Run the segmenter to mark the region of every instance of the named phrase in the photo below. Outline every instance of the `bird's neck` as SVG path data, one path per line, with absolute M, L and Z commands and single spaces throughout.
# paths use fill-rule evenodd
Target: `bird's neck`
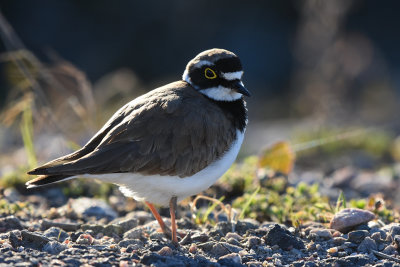
M 232 123 L 234 127 L 242 132 L 244 132 L 245 129 L 248 121 L 246 103 L 243 98 L 238 99 L 233 101 L 221 101 L 215 100 L 209 97 L 205 96 L 207 98 L 212 102 L 221 108 L 222 110 L 231 122 Z

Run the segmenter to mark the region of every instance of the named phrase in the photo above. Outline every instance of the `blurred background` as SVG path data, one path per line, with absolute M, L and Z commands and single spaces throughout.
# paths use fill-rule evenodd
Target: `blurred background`
M 259 154 L 262 148 L 279 140 L 286 140 L 296 145 L 298 151 L 308 150 L 327 143 L 335 143 L 328 150 L 320 149 L 298 158 L 297 166 L 325 168 L 327 172 L 339 166 L 354 165 L 365 169 L 396 162 L 400 158 L 398 137 L 400 130 L 399 112 L 400 76 L 400 36 L 397 32 L 400 25 L 398 12 L 400 1 L 387 1 L 384 5 L 374 0 L 300 1 L 241 1 L 237 0 L 221 1 L 138 1 L 124 0 L 116 1 L 40 0 L 36 1 L 2 0 L 0 4 L 1 17 L 0 66 L 0 106 L 1 112 L 0 135 L 0 176 L 23 166 L 33 166 L 82 146 L 119 107 L 137 96 L 164 84 L 180 79 L 187 62 L 200 52 L 215 47 L 231 50 L 241 58 L 245 70 L 244 83 L 253 95 L 247 99 L 250 122 L 241 155 Z M 352 152 L 344 154 L 334 154 L 334 163 L 320 157 L 319 152 Z

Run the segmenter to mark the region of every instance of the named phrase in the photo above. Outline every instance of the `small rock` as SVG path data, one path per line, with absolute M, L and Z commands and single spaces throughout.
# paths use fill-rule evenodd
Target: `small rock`
M 121 247 L 128 247 L 130 245 L 138 245 L 138 247 L 143 247 L 143 242 L 141 240 L 137 239 L 126 239 L 121 241 L 117 244 Z
M 128 219 L 132 218 L 133 219 L 137 219 L 138 221 L 138 225 L 142 225 L 151 221 L 154 220 L 153 216 L 151 213 L 144 211 L 133 211 L 129 213 L 125 216 Z
M 228 222 L 219 222 L 214 226 L 213 230 L 218 233 L 222 236 L 225 236 L 228 232 L 232 232 L 232 223 Z
M 104 229 L 104 226 L 95 224 L 83 224 L 81 227 L 82 230 L 86 232 L 91 231 L 92 231 L 92 234 L 96 235 L 100 233 L 103 233 Z
M 189 252 L 193 254 L 197 253 L 197 245 L 195 244 L 191 244 L 189 248 Z
M 51 227 L 51 228 L 47 230 L 42 234 L 46 237 L 53 240 L 57 241 L 62 242 L 67 238 L 70 236 L 64 231 L 60 229 L 55 227 Z
M 76 241 L 77 244 L 86 245 L 91 245 L 93 243 L 94 239 L 90 234 L 81 234 Z
M 289 250 L 292 248 L 303 249 L 304 245 L 300 239 L 289 232 L 288 230 L 284 229 L 277 224 L 276 224 L 269 228 L 269 229 L 267 233 L 264 237 L 264 239 L 266 244 L 272 246 L 277 245 L 281 248 L 285 250 Z
M 235 231 L 242 235 L 246 233 L 248 230 L 253 229 L 257 229 L 259 226 L 260 225 L 259 222 L 253 219 L 247 219 L 243 220 L 239 220 L 236 224 L 235 227 Z
M 76 199 L 71 203 L 71 205 L 73 210 L 79 215 L 92 216 L 96 217 L 96 219 L 106 218 L 111 220 L 117 217 L 117 213 L 104 201 L 99 199 L 95 199 L 84 197 Z
M 143 236 L 143 232 L 142 228 L 136 227 L 138 228 L 135 228 L 124 233 L 123 238 L 126 239 L 141 239 Z
M 221 266 L 242 266 L 242 260 L 239 254 L 237 253 L 232 253 L 219 257 L 218 262 Z
M 341 245 L 345 243 L 346 241 L 346 239 L 342 237 L 334 237 L 332 240 L 333 244 L 337 245 Z
M 203 233 L 196 233 L 191 236 L 191 240 L 194 242 L 198 242 L 203 243 L 208 241 L 209 240 L 209 236 L 207 234 Z
M 162 256 L 171 256 L 173 255 L 173 251 L 170 247 L 166 246 L 164 246 L 164 247 L 160 249 L 157 253 Z
M 364 238 L 368 236 L 369 234 L 369 232 L 365 230 L 355 230 L 357 231 L 352 231 L 348 233 L 348 241 L 351 242 L 359 244 L 360 243 L 364 240 Z
M 68 248 L 67 247 L 67 246 L 63 244 L 56 241 L 50 241 L 43 247 L 43 251 L 54 255 L 58 254 L 62 251 Z
M 243 239 L 239 234 L 232 232 L 230 232 L 226 234 L 225 238 L 227 239 L 232 238 L 238 240 L 236 241 L 241 241 Z
M 7 198 L 8 202 L 13 203 L 19 201 L 21 201 L 21 194 L 15 189 L 11 187 L 9 187 L 4 190 L 3 194 L 6 200 Z
M 369 237 L 365 237 L 365 238 L 358 247 L 357 251 L 363 253 L 370 253 L 372 249 L 373 250 L 377 250 L 377 246 L 374 240 Z
M 393 245 L 388 245 L 382 252 L 389 255 L 394 255 L 398 254 L 396 247 Z
M 0 232 L 6 232 L 10 230 L 16 229 L 21 230 L 23 229 L 22 225 L 19 219 L 14 216 L 6 216 L 8 217 L 0 218 Z
M 221 256 L 229 254 L 230 252 L 226 246 L 225 246 L 220 243 L 217 243 L 212 247 L 211 252 L 211 253 L 217 257 L 221 257 Z
M 208 241 L 208 242 L 197 244 L 197 247 L 201 249 L 205 252 L 209 252 L 217 242 L 213 241 Z
M 353 208 L 348 208 L 342 210 L 334 215 L 334 216 L 330 223 L 330 228 L 335 229 L 343 233 L 347 232 L 358 225 L 367 223 L 375 218 L 375 214 L 369 211 Z
M 322 239 L 327 240 L 332 238 L 332 236 L 331 232 L 327 229 L 313 229 L 310 231 L 310 235 L 313 234 L 318 238 Z
M 380 242 L 381 240 L 381 234 L 380 232 L 376 232 L 372 234 L 371 237 L 375 242 Z
M 392 224 L 385 226 L 386 230 L 389 226 L 390 227 L 389 234 L 387 236 L 386 240 L 389 241 L 394 241 L 394 237 L 397 235 L 400 235 L 400 225 L 398 224 L 392 223 L 394 224 Z
M 248 238 L 246 245 L 248 248 L 252 248 L 261 244 L 261 238 L 253 236 L 252 236 Z
M 56 227 L 64 230 L 68 232 L 70 232 L 78 230 L 80 226 L 80 224 L 76 223 L 66 223 L 56 222 L 44 219 L 45 220 L 42 220 L 41 228 L 44 230 L 45 230 L 52 227 Z
M 241 246 L 241 243 L 235 239 L 234 238 L 230 238 L 226 240 L 227 243 L 237 246 Z
M 123 234 L 123 229 L 120 225 L 116 224 L 110 224 L 105 227 L 103 232 L 105 236 L 113 237 L 115 235 L 119 236 Z
M 115 224 L 121 227 L 123 232 L 124 233 L 138 226 L 139 224 L 139 220 L 135 218 L 132 218 L 128 219 L 121 221 Z
M 164 234 L 160 232 L 152 232 L 149 237 L 152 240 L 157 240 L 162 241 L 166 239 L 164 238 L 166 238 Z
M 46 237 L 39 234 L 23 230 L 21 233 L 22 245 L 25 247 L 34 248 L 32 249 L 42 250 L 43 248 L 49 241 L 51 240 Z

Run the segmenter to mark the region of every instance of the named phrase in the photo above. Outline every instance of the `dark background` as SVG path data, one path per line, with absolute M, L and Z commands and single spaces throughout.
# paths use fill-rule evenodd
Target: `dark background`
M 87 74 L 90 81 L 95 82 L 104 75 L 119 68 L 126 67 L 133 70 L 149 90 L 163 81 L 171 81 L 179 78 L 187 62 L 200 51 L 215 47 L 231 50 L 239 55 L 245 68 L 245 83 L 258 100 L 274 97 L 281 97 L 300 89 L 293 85 L 293 75 L 299 66 L 295 51 L 299 44 L 299 32 L 305 16 L 306 2 L 314 3 L 319 10 L 330 9 L 332 13 L 346 5 L 344 15 L 334 23 L 339 29 L 337 35 L 357 35 L 368 40 L 385 65 L 385 73 L 397 89 L 399 84 L 400 53 L 399 19 L 396 11 L 400 8 L 399 1 L 388 1 L 383 4 L 376 1 L 337 1 L 338 4 L 326 7 L 318 6 L 318 1 L 222 1 L 98 1 L 44 0 L 34 1 L 2 0 L 0 4 L 1 10 L 26 46 L 43 61 L 48 61 L 48 54 L 51 50 Z M 264 114 L 260 117 L 281 117 L 280 113 L 269 110 L 269 114 Z M 3 100 L 7 90 L 3 83 L 1 90 Z M 323 27 L 316 20 L 314 27 Z M 279 109 L 285 116 L 289 113 Z M 252 100 L 259 105 L 260 101 Z

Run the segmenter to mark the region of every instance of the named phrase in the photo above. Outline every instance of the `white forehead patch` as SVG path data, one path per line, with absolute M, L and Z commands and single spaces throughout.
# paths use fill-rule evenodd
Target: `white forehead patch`
M 220 101 L 234 101 L 240 99 L 243 95 L 231 89 L 221 86 L 217 86 L 219 87 L 213 87 L 205 89 L 200 90 L 200 92 L 209 97 L 212 99 Z
M 183 74 L 182 79 L 188 83 L 191 84 L 191 80 L 189 76 L 188 71 L 186 68 Z
M 238 72 L 233 72 L 221 73 L 222 77 L 226 79 L 227 80 L 239 80 L 241 79 L 243 75 L 243 71 L 236 71 Z
M 200 62 L 194 64 L 193 66 L 196 68 L 199 68 L 205 65 L 207 65 L 211 66 L 215 64 L 211 62 L 206 60 L 203 60 L 199 61 Z

